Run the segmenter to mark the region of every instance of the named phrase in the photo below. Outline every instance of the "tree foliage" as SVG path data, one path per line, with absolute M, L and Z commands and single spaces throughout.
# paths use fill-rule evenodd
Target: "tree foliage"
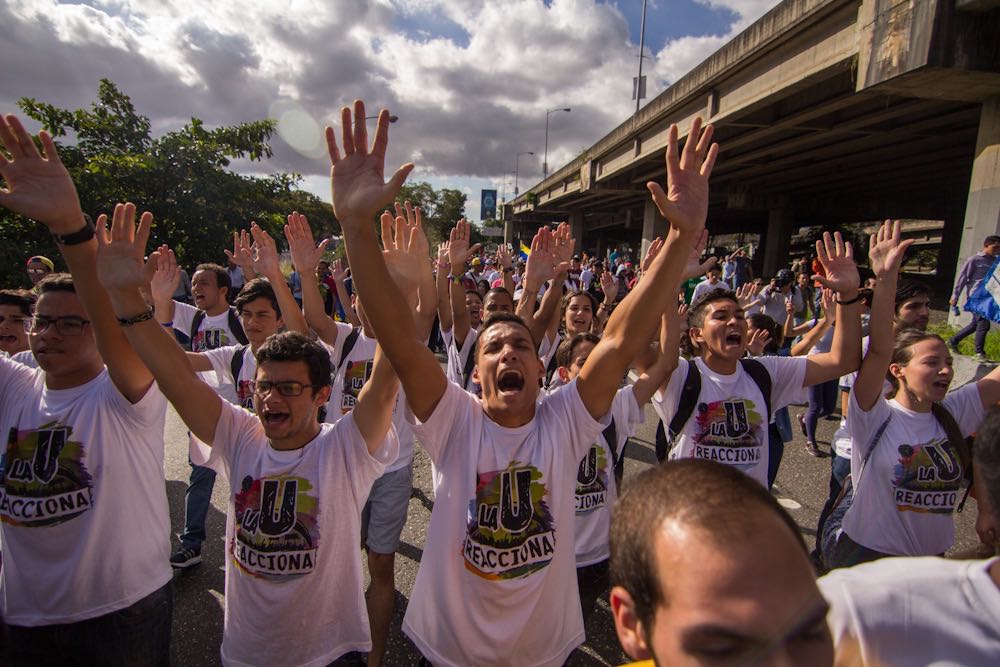
M 84 211 L 96 218 L 99 213 L 110 213 L 116 202 L 133 201 L 138 209 L 154 212 L 153 244 L 167 243 L 174 248 L 183 266 L 225 259 L 223 248 L 231 247 L 232 231 L 248 227 L 252 219 L 274 235 L 280 234 L 283 217 L 295 209 L 307 215 L 319 235 L 332 232 L 336 224 L 330 205 L 312 194 L 298 189 L 299 175 L 281 173 L 266 177 L 244 176 L 228 170 L 234 160 L 260 161 L 273 155 L 269 143 L 275 128 L 271 120 L 263 120 L 210 129 L 196 117 L 178 130 L 153 138 L 149 118 L 138 113 L 129 97 L 110 80 L 101 79 L 97 99 L 88 109 L 67 110 L 27 97 L 18 102 L 23 113 L 39 122 L 56 138 L 61 157 L 75 181 Z M 58 251 L 42 226 L 26 221 L 8 211 L 0 210 L 0 260 L 0 285 L 26 284 L 23 262 L 32 254 L 43 254 L 58 262 Z
M 446 188 L 435 190 L 428 182 L 413 182 L 403 186 L 397 198 L 399 202 L 408 201 L 422 209 L 425 230 L 433 249 L 442 241 L 447 239 L 450 231 L 457 221 L 465 216 L 466 194 L 459 190 Z M 483 241 L 477 227 L 472 225 L 472 244 Z

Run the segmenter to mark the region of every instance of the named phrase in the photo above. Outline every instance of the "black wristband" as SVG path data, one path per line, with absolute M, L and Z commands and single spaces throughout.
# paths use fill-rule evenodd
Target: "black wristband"
M 840 299 L 836 299 L 836 304 L 843 306 L 851 305 L 858 302 L 862 300 L 862 296 L 860 291 L 857 296 L 851 300 L 845 301 L 841 301 Z
M 153 319 L 155 313 L 154 309 L 151 305 L 147 310 L 140 314 L 129 318 L 124 318 L 118 317 L 117 320 L 120 326 L 124 327 L 128 327 L 138 323 Z
M 94 238 L 96 233 L 94 224 L 90 217 L 84 214 L 84 228 L 66 235 L 52 234 L 53 237 L 57 244 L 65 246 L 70 246 L 84 243 Z

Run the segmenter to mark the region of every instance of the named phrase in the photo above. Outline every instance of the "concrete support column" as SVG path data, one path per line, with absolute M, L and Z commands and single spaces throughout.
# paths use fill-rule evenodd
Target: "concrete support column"
M 982 250 L 984 237 L 1000 233 L 1000 96 L 984 102 L 982 108 L 965 215 L 965 219 L 955 272 L 956 278 L 967 258 Z M 944 288 L 951 290 L 953 285 Z
M 643 217 L 642 240 L 639 256 L 636 261 L 641 262 L 653 240 L 657 237 L 661 237 L 665 238 L 669 228 L 668 222 L 659 212 L 652 200 L 647 198 L 644 208 Z
M 790 242 L 793 231 L 794 214 L 789 207 L 779 207 L 770 209 L 764 241 L 763 277 L 767 279 L 774 276 L 779 269 L 786 268 L 789 263 L 789 256 Z
M 575 241 L 574 250 L 574 254 L 580 254 L 583 247 L 584 226 L 583 222 L 584 216 L 582 211 L 569 213 L 567 221 L 570 225 L 572 235 Z

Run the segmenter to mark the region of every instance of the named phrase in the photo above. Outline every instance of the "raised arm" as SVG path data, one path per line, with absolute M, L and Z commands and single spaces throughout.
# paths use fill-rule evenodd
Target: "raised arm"
M 253 243 L 252 247 L 240 249 L 244 260 L 250 266 L 253 272 L 266 278 L 271 285 L 278 303 L 280 315 L 287 330 L 308 335 L 309 329 L 305 318 L 285 280 L 282 272 L 275 242 L 271 236 L 254 222 L 251 226 L 251 232 Z M 290 218 L 298 213 L 294 211 Z
M 668 191 L 664 192 L 659 184 L 651 182 L 647 186 L 659 211 L 671 224 L 664 247 L 651 263 L 648 273 L 620 303 L 610 318 L 601 341 L 594 349 L 580 373 L 577 383 L 581 398 L 594 419 L 601 419 L 610 408 L 622 374 L 641 347 L 645 345 L 667 307 L 673 305 L 690 251 L 703 236 L 708 204 L 708 181 L 719 147 L 710 141 L 714 130 L 710 124 L 702 131 L 700 118 L 696 117 L 681 155 L 678 151 L 678 130 L 675 124 L 670 128 L 666 156 Z
M 389 358 L 401 381 L 411 410 L 420 421 L 428 419 L 447 389 L 447 381 L 439 363 L 427 346 L 417 339 L 413 321 L 407 302 L 390 277 L 386 262 L 404 262 L 407 258 L 392 248 L 380 253 L 371 221 L 377 213 L 392 202 L 413 165 L 409 163 L 400 168 L 387 183 L 384 179 L 384 163 L 388 139 L 389 113 L 384 108 L 379 115 L 375 139 L 369 151 L 364 102 L 355 101 L 353 124 L 349 108 L 342 109 L 343 154 L 339 148 L 332 128 L 327 128 L 326 137 L 332 165 L 331 174 L 334 213 L 341 224 L 355 280 L 355 286 L 362 299 L 367 316 L 385 353 Z
M 294 266 L 301 279 L 304 317 L 307 323 L 325 343 L 331 346 L 336 344 L 338 331 L 335 321 L 326 313 L 319 287 L 316 270 L 328 243 L 325 238 L 318 246 L 314 241 L 312 231 L 305 217 L 294 212 L 288 217 L 284 232 L 288 243 Z
M 430 335 L 437 308 L 437 292 L 429 258 L 429 243 L 423 228 L 422 212 L 420 207 L 413 207 L 410 202 L 405 202 L 405 207 L 396 201 L 396 222 L 405 226 L 405 235 L 411 239 L 409 249 L 421 258 L 419 275 L 417 285 L 417 303 L 415 311 L 415 322 L 418 340 L 426 340 Z
M 561 290 L 556 283 L 556 278 L 568 268 L 569 264 L 560 262 L 557 250 L 558 236 L 546 227 L 541 227 L 533 237 L 522 283 L 522 295 L 517 304 L 515 312 L 527 325 L 535 340 L 539 342 L 546 336 L 561 299 Z M 538 292 L 546 281 L 551 284 L 543 297 L 542 305 L 536 312 L 535 308 Z
M 369 452 L 373 454 L 378 450 L 392 424 L 392 417 L 399 385 L 397 376 L 381 347 L 377 345 L 375 353 L 370 381 L 366 382 L 360 393 L 352 414 L 354 420 L 367 446 Z
M 148 309 L 138 288 L 150 279 L 160 262 L 176 264 L 172 252 L 165 245 L 153 253 L 145 263 L 143 258 L 153 215 L 144 212 L 137 230 L 134 220 L 134 205 L 116 206 L 111 228 L 107 229 L 107 217 L 102 215 L 97 225 L 99 272 L 100 283 L 107 289 L 116 317 L 133 321 L 122 328 L 132 347 L 155 378 L 160 389 L 194 435 L 207 444 L 212 444 L 222 408 L 222 400 L 210 386 L 198 379 L 188 360 L 170 332 L 154 320 L 140 318 Z
M 502 243 L 498 245 L 496 253 L 496 261 L 501 271 L 502 286 L 507 290 L 510 295 L 513 295 L 515 288 L 513 277 L 513 259 L 511 245 Z
M 225 248 L 224 251 L 228 259 L 238 266 L 242 270 L 245 280 L 248 281 L 256 277 L 259 273 L 253 265 L 252 257 L 249 253 L 252 241 L 249 233 L 245 230 L 241 230 L 233 233 L 234 243 L 232 252 Z
M 449 260 L 451 271 L 449 282 L 449 290 L 452 314 L 452 327 L 454 339 L 457 348 L 461 349 L 466 337 L 471 329 L 471 320 L 465 300 L 465 289 L 460 279 L 469 257 L 479 249 L 481 244 L 469 245 L 471 228 L 467 220 L 463 219 L 459 220 L 450 232 L 449 241 Z
M 6 189 L 0 189 L 0 206 L 42 223 L 55 235 L 69 235 L 83 231 L 86 227 L 79 199 L 72 179 L 61 161 L 51 136 L 43 130 L 39 135 L 44 154 L 40 153 L 31 137 L 15 116 L 0 117 L 0 145 L 10 154 L 8 159 L 0 150 L 0 175 L 6 183 Z M 97 279 L 97 240 L 91 238 L 81 243 L 58 245 L 73 277 L 76 293 L 90 318 L 98 350 L 116 387 L 128 401 L 135 403 L 145 395 L 152 383 L 152 376 L 129 344 L 117 322 L 110 300 Z
M 824 315 L 818 322 L 811 323 L 807 322 L 802 325 L 806 330 L 801 340 L 791 346 L 790 356 L 799 356 L 806 355 L 821 339 L 835 322 L 836 304 L 836 294 L 828 289 L 824 289 L 821 296 Z
M 883 391 L 886 373 L 891 359 L 894 342 L 893 320 L 895 295 L 898 281 L 898 274 L 906 250 L 914 241 L 900 239 L 900 221 L 885 221 L 869 240 L 869 260 L 876 279 L 869 322 L 869 345 L 867 353 L 861 363 L 853 388 L 858 405 L 863 410 L 868 411 L 874 406 Z M 837 330 L 843 329 L 842 306 L 838 306 Z
M 452 307 L 450 293 L 450 279 L 449 243 L 446 241 L 439 244 L 437 259 L 437 269 L 435 277 L 435 282 L 438 300 L 438 314 L 441 333 L 452 331 L 453 326 Z
M 342 259 L 336 259 L 331 266 L 331 275 L 333 279 L 337 293 L 337 297 L 344 312 L 346 322 L 353 327 L 361 327 L 361 322 L 351 302 L 351 296 L 346 287 L 347 270 L 344 266 Z
M 639 377 L 632 387 L 636 400 L 640 407 L 645 405 L 660 388 L 665 386 L 672 374 L 679 364 L 680 326 L 680 320 L 687 317 L 688 306 L 675 304 L 668 307 L 662 318 L 660 329 L 660 337 L 657 356 Z

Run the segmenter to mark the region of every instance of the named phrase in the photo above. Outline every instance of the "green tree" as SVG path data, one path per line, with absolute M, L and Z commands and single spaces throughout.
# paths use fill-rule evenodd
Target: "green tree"
M 297 189 L 301 177 L 294 174 L 278 174 L 266 177 L 243 176 L 228 170 L 233 160 L 260 161 L 273 155 L 269 143 L 275 128 L 271 120 L 263 120 L 209 129 L 197 117 L 178 130 L 153 138 L 149 118 L 137 112 L 130 98 L 112 82 L 102 78 L 96 101 L 87 109 L 67 110 L 27 97 L 18 103 L 24 113 L 42 124 L 55 137 L 69 139 L 58 143 L 60 154 L 75 181 L 84 210 L 96 218 L 99 213 L 109 213 L 118 201 L 133 201 L 140 210 L 151 210 L 155 217 L 152 244 L 169 243 L 184 266 L 225 259 L 223 249 L 231 244 L 232 231 L 248 227 L 252 219 L 273 234 L 280 234 L 284 217 L 294 209 L 307 214 L 322 234 L 336 230 L 331 207 L 313 195 Z M 0 248 L 0 285 L 26 284 L 22 263 L 32 254 L 44 254 L 57 261 L 58 252 L 43 228 L 0 209 L 0 236 L 6 241 Z
M 449 232 L 456 222 L 465 216 L 466 195 L 459 190 L 446 188 L 437 191 L 427 182 L 419 182 L 404 184 L 396 200 L 400 202 L 408 201 L 422 209 L 425 230 L 433 249 L 440 242 L 448 238 Z M 477 227 L 473 226 L 473 237 L 478 233 Z M 473 243 L 480 242 L 480 238 L 472 238 Z

